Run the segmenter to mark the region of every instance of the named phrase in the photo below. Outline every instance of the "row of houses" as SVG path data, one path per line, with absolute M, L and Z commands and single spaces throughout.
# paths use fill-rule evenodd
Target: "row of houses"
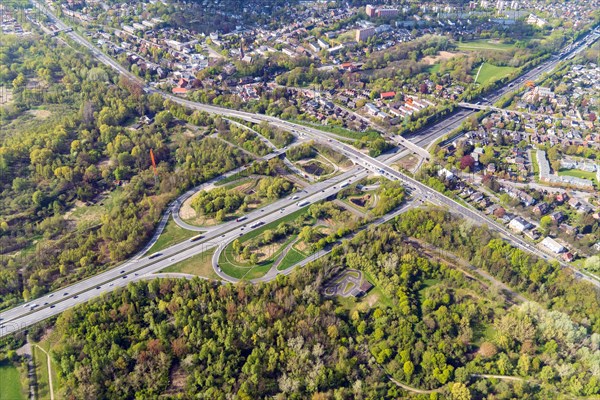
M 536 153 L 538 164 L 540 181 L 555 184 L 573 186 L 579 187 L 585 189 L 594 190 L 594 184 L 592 180 L 571 176 L 562 175 L 564 176 L 552 174 L 550 170 L 550 166 L 548 160 L 547 160 L 545 151 L 537 149 Z

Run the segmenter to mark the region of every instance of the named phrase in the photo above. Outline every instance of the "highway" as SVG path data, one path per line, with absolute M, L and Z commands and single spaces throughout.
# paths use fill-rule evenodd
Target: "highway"
M 251 230 L 250 225 L 260 223 L 259 227 L 277 220 L 298 209 L 297 203 L 303 201 L 310 203 L 317 202 L 334 195 L 340 190 L 340 185 L 344 182 L 349 181 L 353 182 L 364 177 L 367 173 L 364 169 L 356 167 L 349 171 L 326 181 L 317 183 L 284 199 L 275 202 L 265 207 L 247 214 L 243 221 L 232 221 L 215 227 L 202 235 L 202 239 L 193 242 L 189 240 L 179 243 L 152 255 L 133 259 L 119 266 L 19 306 L 0 313 L 0 337 L 4 334 L 11 321 L 17 321 L 22 326 L 26 326 L 38 316 L 47 315 L 56 315 L 64 309 L 64 304 L 69 307 L 87 300 L 115 287 L 123 286 L 140 276 L 158 271 L 211 248 L 222 244 Z M 178 203 L 174 202 L 167 210 L 166 214 L 177 208 Z
M 333 247 L 332 245 L 328 249 L 319 251 L 313 254 L 296 264 L 282 271 L 278 271 L 276 267 L 270 270 L 262 277 L 250 280 L 251 283 L 268 282 L 276 278 L 277 275 L 288 275 L 298 268 L 302 267 L 311 262 L 330 253 Z M 370 223 L 369 226 L 382 224 L 387 222 L 407 211 L 423 203 L 424 202 L 420 199 L 411 200 L 401 207 Z M 218 261 L 222 252 L 235 238 L 235 237 L 224 243 L 213 253 L 212 262 L 211 260 L 213 268 L 221 279 L 234 283 L 238 282 L 241 280 L 229 276 L 223 273 L 220 269 Z M 362 227 L 360 230 L 353 234 L 343 238 L 344 239 L 349 239 L 366 227 Z
M 279 219 L 299 209 L 298 203 L 303 202 L 303 207 L 335 195 L 342 189 L 341 185 L 346 182 L 355 182 L 367 176 L 371 172 L 360 166 L 356 166 L 350 170 L 325 181 L 316 183 L 283 199 L 247 214 L 244 220 L 233 221 L 210 228 L 199 228 L 206 232 L 201 234 L 202 238 L 191 242 L 194 238 L 182 242 L 149 256 L 141 256 L 141 252 L 125 263 L 99 274 L 6 311 L 0 314 L 0 337 L 11 333 L 58 314 L 67 309 L 120 287 L 124 287 L 130 282 L 147 278 L 151 274 L 215 247 L 223 246 L 238 237 L 252 230 L 251 226 L 259 227 Z M 170 213 L 176 216 L 183 201 L 207 185 L 223 179 L 222 175 L 185 193 L 169 205 L 151 241 L 155 243 Z M 398 160 L 402 155 L 398 153 L 389 153 L 379 157 L 387 163 Z M 225 281 L 233 281 L 233 279 L 219 271 L 214 271 Z M 225 174 L 239 173 L 241 168 Z M 272 279 L 276 276 L 270 276 L 263 279 Z M 150 243 L 144 248 L 149 250 Z M 273 153 L 268 157 L 277 156 Z M 308 260 L 301 264 L 307 264 Z
M 403 152 L 393 155 L 386 160 L 375 159 L 340 141 L 323 131 L 285 121 L 272 117 L 216 107 L 193 102 L 151 89 L 147 89 L 182 105 L 226 117 L 237 118 L 257 123 L 267 121 L 302 138 L 310 138 L 329 146 L 344 154 L 359 166 L 345 173 L 323 182 L 317 183 L 299 192 L 297 199 L 290 197 L 278 201 L 262 209 L 251 212 L 244 221 L 232 221 L 214 228 L 203 234 L 203 238 L 193 242 L 189 240 L 179 243 L 151 256 L 135 258 L 119 266 L 60 290 L 1 313 L 0 332 L 1 337 L 55 315 L 65 310 L 118 287 L 126 286 L 129 282 L 141 279 L 146 275 L 158 271 L 216 246 L 221 246 L 251 230 L 251 226 L 257 227 L 274 221 L 299 209 L 298 202 L 313 203 L 334 195 L 339 191 L 342 183 L 349 181 L 353 182 L 367 175 L 369 171 L 382 175 L 392 180 L 400 180 L 422 199 L 447 206 L 451 210 L 486 226 L 499 233 L 517 247 L 547 259 L 547 255 L 492 220 L 474 210 L 464 206 L 408 176 L 386 165 L 401 156 Z M 462 123 L 472 112 L 459 112 L 450 118 L 420 132 L 429 141 L 439 137 L 453 126 Z M 101 53 L 75 32 L 67 32 L 72 39 L 89 48 L 100 60 L 123 74 L 130 75 L 123 67 Z M 529 80 L 549 69 L 553 69 L 558 61 L 553 59 L 518 80 Z M 182 202 L 176 202 L 169 206 L 167 213 L 177 210 Z M 506 88 L 493 95 L 498 98 L 507 92 Z M 583 277 L 598 287 L 600 283 L 587 277 Z M 424 143 L 413 136 L 409 140 Z M 564 268 L 574 268 L 559 261 Z

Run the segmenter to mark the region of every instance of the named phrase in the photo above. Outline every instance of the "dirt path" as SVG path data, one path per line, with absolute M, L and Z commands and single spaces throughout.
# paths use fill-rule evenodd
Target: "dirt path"
M 36 390 L 37 384 L 36 375 L 31 346 L 29 339 L 27 339 L 26 343 L 20 348 L 15 352 L 19 355 L 23 356 L 27 361 L 28 369 L 29 393 L 30 399 L 35 400 L 36 396 Z
M 49 390 L 50 396 L 50 400 L 54 400 L 53 384 L 52 377 L 52 373 L 51 360 L 49 354 L 41 347 L 36 344 L 33 345 L 43 352 L 46 356 L 48 371 Z
M 414 388 L 399 382 L 390 376 L 388 374 L 388 378 L 395 384 L 403 389 L 414 393 L 421 394 L 427 394 L 438 393 L 442 390 L 441 388 L 437 389 L 429 390 Z

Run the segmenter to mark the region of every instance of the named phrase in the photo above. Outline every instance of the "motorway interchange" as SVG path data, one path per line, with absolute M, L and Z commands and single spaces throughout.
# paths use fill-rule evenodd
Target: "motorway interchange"
M 345 155 L 355 164 L 354 168 L 331 179 L 314 184 L 296 193 L 297 198 L 286 198 L 249 213 L 243 221 L 232 221 L 208 230 L 198 237 L 177 244 L 150 256 L 143 255 L 157 239 L 172 212 L 177 222 L 179 208 L 184 200 L 214 181 L 208 182 L 186 193 L 169 205 L 151 242 L 139 253 L 127 262 L 97 275 L 4 312 L 0 314 L 0 337 L 8 335 L 117 288 L 126 286 L 129 282 L 149 278 L 154 273 L 218 245 L 221 249 L 236 238 L 260 226 L 277 220 L 301 208 L 335 195 L 347 183 L 355 182 L 372 173 L 380 175 L 392 180 L 399 180 L 411 191 L 413 201 L 421 202 L 425 201 L 447 207 L 451 211 L 485 225 L 499 234 L 513 245 L 545 259 L 550 258 L 540 250 L 474 209 L 462 205 L 405 174 L 388 166 L 409 153 L 423 154 L 416 148 L 425 149 L 457 128 L 465 119 L 474 114 L 474 111 L 461 110 L 438 123 L 396 142 L 405 144 L 406 148 L 374 159 L 339 140 L 339 136 L 269 116 L 226 109 L 194 102 L 146 87 L 146 93 L 156 93 L 184 106 L 229 118 L 235 118 L 254 123 L 265 121 L 279 128 L 291 132 L 297 139 L 295 145 L 308 139 L 324 144 Z M 557 57 L 552 57 L 537 68 L 524 74 L 513 83 L 490 94 L 485 101 L 491 103 L 517 88 L 521 83 L 538 78 L 544 73 L 552 71 L 561 60 Z M 136 80 L 126 69 L 102 53 L 74 31 L 64 33 L 75 41 L 91 50 L 99 60 L 115 70 Z M 214 270 L 222 280 L 233 282 L 237 281 L 222 272 L 218 266 L 217 257 L 213 261 Z M 410 204 L 373 223 L 385 222 L 414 205 Z M 46 7 L 39 8 L 51 18 L 62 24 Z M 240 172 L 243 167 L 214 179 L 218 180 Z M 276 278 L 277 272 L 268 274 L 260 281 L 267 281 Z M 268 155 L 266 159 L 279 156 L 286 151 L 282 149 Z M 600 289 L 600 282 L 587 276 L 583 277 Z M 310 257 L 296 266 L 301 266 L 315 258 Z M 570 265 L 560 262 L 563 267 L 573 269 Z M 590 44 L 585 37 L 580 42 Z M 404 143 L 407 138 L 411 143 Z M 292 272 L 292 267 L 285 272 Z

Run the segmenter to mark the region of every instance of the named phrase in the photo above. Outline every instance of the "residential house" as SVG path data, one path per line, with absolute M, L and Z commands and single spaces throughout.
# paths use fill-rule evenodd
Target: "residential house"
M 508 226 L 510 229 L 517 233 L 521 233 L 525 230 L 529 229 L 534 226 L 533 225 L 527 221 L 520 217 L 517 217 L 510 221 L 510 222 Z
M 549 211 L 549 207 L 547 203 L 543 202 L 542 202 L 538 204 L 533 208 L 533 212 L 538 215 L 544 215 Z
M 562 212 L 558 211 L 551 214 L 550 216 L 553 222 L 557 223 L 558 225 L 564 219 L 564 215 Z

